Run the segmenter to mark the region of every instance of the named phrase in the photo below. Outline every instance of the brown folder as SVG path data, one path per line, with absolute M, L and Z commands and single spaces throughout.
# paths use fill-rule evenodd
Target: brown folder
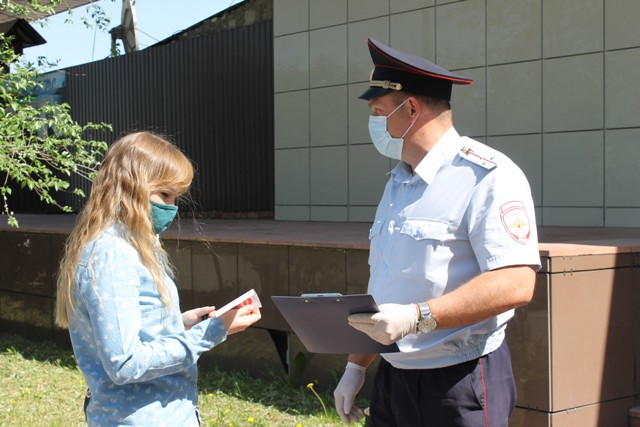
M 338 294 L 320 294 L 312 295 L 304 294 L 300 297 L 288 296 L 271 296 L 273 301 L 294 332 L 309 352 L 333 354 L 367 354 L 397 352 L 399 350 L 396 344 L 384 345 L 372 339 L 367 335 L 350 326 L 347 319 L 350 314 L 359 313 L 371 313 L 379 311 L 372 296 L 365 294 L 342 295 Z

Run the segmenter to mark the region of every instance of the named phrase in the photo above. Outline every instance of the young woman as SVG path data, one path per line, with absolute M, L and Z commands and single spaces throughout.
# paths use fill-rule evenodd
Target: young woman
M 192 164 L 177 147 L 160 137 L 147 132 L 131 133 L 117 141 L 109 149 L 93 184 L 90 195 L 67 242 L 58 280 L 56 323 L 69 329 L 76 360 L 86 379 L 91 395 L 86 411 L 88 423 L 93 426 L 138 425 L 198 426 L 200 421 L 197 411 L 197 360 L 201 354 L 224 341 L 227 335 L 242 331 L 261 318 L 258 308 L 249 305 L 216 317 L 214 307 L 201 307 L 180 314 L 177 289 L 171 278 L 171 270 L 157 234 L 167 229 L 177 211 L 174 201 L 189 189 L 194 173 Z

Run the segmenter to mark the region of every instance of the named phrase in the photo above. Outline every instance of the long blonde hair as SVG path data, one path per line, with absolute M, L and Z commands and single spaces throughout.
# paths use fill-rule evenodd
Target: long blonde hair
M 148 132 L 130 133 L 114 142 L 108 151 L 93 183 L 90 195 L 66 243 L 57 281 L 56 322 L 60 327 L 68 327 L 69 321 L 75 317 L 75 276 L 82 249 L 88 243 L 97 238 L 106 227 L 117 222 L 124 224 L 127 231 L 126 238 L 137 251 L 144 266 L 148 268 L 155 282 L 162 300 L 166 307 L 170 306 L 169 290 L 163 279 L 165 272 L 171 274 L 166 254 L 153 231 L 150 215 L 150 192 L 155 191 L 170 190 L 179 196 L 188 191 L 194 175 L 193 167 L 190 161 L 176 146 L 159 136 Z

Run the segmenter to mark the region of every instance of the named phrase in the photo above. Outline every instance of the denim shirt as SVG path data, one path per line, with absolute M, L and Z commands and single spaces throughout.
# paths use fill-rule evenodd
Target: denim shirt
M 407 163 L 401 162 L 392 170 L 370 231 L 370 278 L 368 288 L 378 304 L 389 303 L 404 304 L 422 302 L 453 291 L 481 273 L 509 265 L 529 265 L 540 268 L 534 207 L 528 182 L 519 168 L 504 155 L 476 141 L 459 136 L 452 127 L 417 166 L 413 175 Z M 381 355 L 395 367 L 403 369 L 427 369 L 443 367 L 474 359 L 497 349 L 503 340 L 507 321 L 514 315 L 512 309 L 495 317 L 467 326 L 410 335 L 398 341 L 400 352 Z
M 141 262 L 137 252 L 123 237 L 121 225 L 112 225 L 97 238 L 83 248 L 76 275 L 76 317 L 70 319 L 69 329 L 75 357 L 92 394 L 86 415 L 90 426 L 146 425 L 161 426 L 199 426 L 197 411 L 197 361 L 200 355 L 226 339 L 226 331 L 220 319 L 208 319 L 185 331 L 179 307 L 178 293 L 174 283 L 168 276 L 164 278 L 170 290 L 171 306 L 168 310 L 162 302 L 150 272 Z

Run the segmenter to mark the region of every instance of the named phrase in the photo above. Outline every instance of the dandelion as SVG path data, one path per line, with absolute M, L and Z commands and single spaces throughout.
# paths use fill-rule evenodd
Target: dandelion
M 300 423 L 297 423 L 295 427 L 302 427 L 304 426 Z
M 213 393 L 208 393 L 207 396 L 209 397 L 213 397 Z
M 252 423 L 256 422 L 255 421 L 253 417 L 248 417 L 247 420 L 247 422 Z
M 225 413 L 230 413 L 231 411 L 231 409 L 230 408 L 226 408 L 225 411 Z
M 326 417 L 327 413 L 327 410 L 325 405 L 322 399 L 316 391 L 315 391 L 313 383 L 309 383 L 308 385 L 307 383 L 307 388 L 311 390 L 312 392 L 317 398 L 320 402 L 323 408 Z

